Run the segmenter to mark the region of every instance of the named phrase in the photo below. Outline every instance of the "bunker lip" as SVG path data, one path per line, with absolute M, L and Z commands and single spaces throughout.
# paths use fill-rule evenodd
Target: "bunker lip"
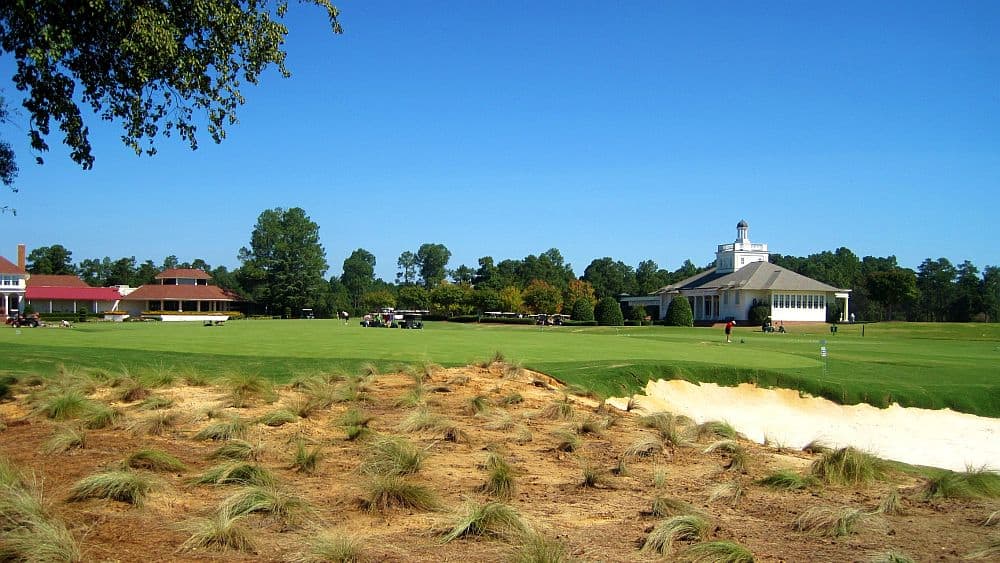
M 802 395 L 798 390 L 760 388 L 748 383 L 727 387 L 711 383 L 694 384 L 683 380 L 658 380 L 648 382 L 644 394 L 634 397 L 639 407 L 649 412 L 664 411 L 685 415 L 700 423 L 711 420 L 726 420 L 749 439 L 759 443 L 767 442 L 800 449 L 816 439 L 831 447 L 854 446 L 884 458 L 912 464 L 962 471 L 968 468 L 1000 470 L 1000 420 L 952 411 L 902 407 L 896 404 L 884 409 L 865 404 L 841 405 L 823 398 Z M 626 408 L 628 398 L 612 398 L 607 402 L 620 409 Z

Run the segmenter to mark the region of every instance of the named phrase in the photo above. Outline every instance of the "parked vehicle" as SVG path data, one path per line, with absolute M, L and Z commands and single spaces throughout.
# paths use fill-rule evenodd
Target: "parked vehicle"
M 39 326 L 39 318 L 37 314 L 27 315 L 19 313 L 15 316 L 8 318 L 7 322 L 15 328 L 19 328 L 23 326 L 34 328 Z

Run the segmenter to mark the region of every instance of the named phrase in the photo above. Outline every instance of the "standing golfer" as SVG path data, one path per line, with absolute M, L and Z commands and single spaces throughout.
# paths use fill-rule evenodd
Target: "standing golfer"
M 731 342 L 731 335 L 732 329 L 735 324 L 735 320 L 730 320 L 726 323 L 725 328 L 726 342 L 729 343 Z

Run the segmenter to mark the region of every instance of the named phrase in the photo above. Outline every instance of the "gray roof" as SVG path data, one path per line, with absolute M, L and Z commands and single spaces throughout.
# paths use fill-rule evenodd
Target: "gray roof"
M 658 294 L 671 293 L 684 290 L 726 289 L 789 291 L 840 292 L 851 290 L 837 288 L 804 276 L 782 267 L 768 262 L 754 262 L 743 267 L 736 272 L 721 274 L 713 268 L 681 281 L 664 287 L 654 293 Z

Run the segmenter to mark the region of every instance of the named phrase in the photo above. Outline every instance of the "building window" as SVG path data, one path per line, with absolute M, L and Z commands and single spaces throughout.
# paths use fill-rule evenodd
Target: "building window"
M 825 297 L 826 296 L 822 295 L 818 297 L 820 297 L 819 307 L 821 308 L 825 308 Z

